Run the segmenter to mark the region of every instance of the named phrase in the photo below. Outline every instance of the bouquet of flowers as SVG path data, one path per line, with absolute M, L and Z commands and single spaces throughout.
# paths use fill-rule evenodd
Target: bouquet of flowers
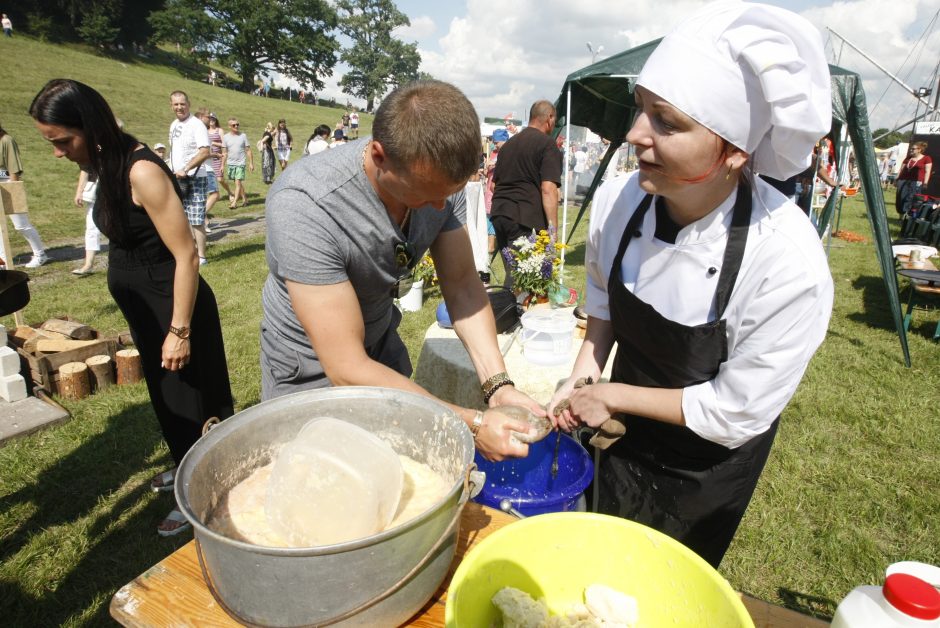
M 532 297 L 546 297 L 560 287 L 560 268 L 561 260 L 558 254 L 566 247 L 561 242 L 553 242 L 547 231 L 541 230 L 537 234 L 533 231 L 529 236 L 521 237 L 514 241 L 512 247 L 506 247 L 501 251 L 510 269 L 515 288 L 520 291 L 527 291 Z
M 435 285 L 437 281 L 436 269 L 432 258 L 429 253 L 425 253 L 415 268 L 414 273 L 414 281 L 423 280 L 425 288 Z

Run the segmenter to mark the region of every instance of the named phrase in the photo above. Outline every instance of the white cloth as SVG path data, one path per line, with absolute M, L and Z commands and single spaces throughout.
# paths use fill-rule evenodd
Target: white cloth
M 481 181 L 471 181 L 466 184 L 465 190 L 466 204 L 466 225 L 470 239 L 475 268 L 479 272 L 489 272 L 489 265 L 487 219 L 483 189 Z
M 584 173 L 587 169 L 588 156 L 586 151 L 582 150 L 575 151 L 575 163 L 572 171 L 578 174 Z
M 833 285 L 823 248 L 813 226 L 800 209 L 763 181 L 758 180 L 746 248 L 737 280 L 724 315 L 728 332 L 728 358 L 712 381 L 684 388 L 682 406 L 688 427 L 703 438 L 734 449 L 766 430 L 792 397 L 812 355 L 825 337 L 833 300 Z M 714 319 L 714 296 L 726 246 L 735 193 L 713 211 L 680 231 L 674 245 L 655 240 L 655 208 L 649 209 L 640 228 L 641 237 L 632 239 L 623 259 L 622 277 L 627 288 L 666 317 L 684 325 L 697 325 Z M 636 173 L 602 184 L 593 203 L 586 257 L 588 315 L 610 320 L 607 286 L 610 270 L 625 226 L 645 194 L 638 186 Z
M 784 180 L 808 168 L 813 146 L 832 127 L 830 77 L 821 37 L 817 29 L 803 18 L 787 10 L 766 5 L 728 0 L 721 0 L 705 6 L 688 17 L 663 39 L 645 63 L 637 82 L 750 155 L 752 169 L 779 180 Z
M 100 251 L 100 233 L 93 219 L 94 201 L 89 202 L 86 200 L 85 205 L 86 210 L 85 251 Z
M 306 151 L 308 155 L 316 154 L 323 151 L 328 149 L 329 145 L 325 139 L 321 137 L 315 137 L 309 141 L 306 147 Z
M 209 148 L 208 129 L 196 116 L 191 115 L 183 121 L 176 119 L 171 123 L 169 133 L 169 160 L 171 171 L 176 172 L 182 170 L 190 161 L 200 148 Z M 188 176 L 206 177 L 205 161 L 197 167 L 187 171 Z

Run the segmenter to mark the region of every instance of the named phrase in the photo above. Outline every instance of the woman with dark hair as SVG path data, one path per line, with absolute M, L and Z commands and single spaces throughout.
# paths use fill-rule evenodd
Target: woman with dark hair
M 274 132 L 275 128 L 272 122 L 268 122 L 263 133 L 258 145 L 262 160 L 262 174 L 263 182 L 270 185 L 273 181 L 275 174 L 275 155 L 273 147 L 274 139 Z
M 599 429 L 591 443 L 599 449 L 594 498 L 598 512 L 629 518 L 673 536 L 717 568 L 745 512 L 770 451 L 780 419 L 811 358 L 825 336 L 833 302 L 833 283 L 818 235 L 799 207 L 754 174 L 785 180 L 806 168 L 814 144 L 831 126 L 830 78 L 821 36 L 812 25 L 792 12 L 764 4 L 716 1 L 693 12 L 656 46 L 635 82 L 635 118 L 626 139 L 635 149 L 639 167 L 632 176 L 608 180 L 594 199 L 585 260 L 588 321 L 586 335 L 571 376 L 550 403 L 563 430 L 583 424 Z M 616 341 L 610 382 L 578 387 L 578 380 L 598 380 Z
M 222 168 L 222 151 L 224 145 L 222 141 L 222 134 L 218 119 L 215 114 L 210 112 L 208 115 L 208 133 L 210 144 L 210 156 L 213 173 L 218 183 L 227 193 L 230 200 L 233 194 L 226 181 L 223 175 Z M 207 203 L 207 214 L 209 208 Z
M 292 137 L 287 127 L 285 118 L 278 120 L 275 136 L 277 155 L 282 172 L 287 166 L 292 148 Z
M 200 436 L 203 424 L 212 417 L 226 418 L 234 412 L 217 305 L 209 285 L 199 276 L 197 255 L 176 179 L 163 161 L 137 139 L 119 129 L 109 105 L 97 91 L 84 84 L 68 79 L 55 79 L 46 84 L 32 102 L 29 112 L 42 136 L 51 143 L 56 157 L 66 157 L 99 179 L 93 220 L 110 241 L 108 287 L 130 326 L 134 342 L 140 353 L 144 374 L 153 407 L 171 454 L 176 465 Z M 157 528 L 160 536 L 171 536 L 190 528 L 181 512 L 175 507 Z M 172 491 L 176 469 L 156 476 L 150 484 L 153 491 Z
M 928 186 L 932 171 L 932 159 L 926 153 L 928 146 L 927 142 L 919 141 L 911 145 L 909 156 L 904 162 L 896 180 L 896 211 L 901 216 L 911 212 L 914 204 L 914 194 L 920 194 Z
M 327 140 L 330 134 L 330 127 L 324 124 L 317 126 L 305 145 L 304 154 L 309 155 L 318 153 L 328 149 L 329 147 Z

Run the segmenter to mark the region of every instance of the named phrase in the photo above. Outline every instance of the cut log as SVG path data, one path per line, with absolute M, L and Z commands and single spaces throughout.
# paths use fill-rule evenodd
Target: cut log
M 109 355 L 97 355 L 85 360 L 85 364 L 89 367 L 94 391 L 99 391 L 109 388 L 114 382 L 113 363 Z
M 142 365 L 140 355 L 138 349 L 124 349 L 116 352 L 115 356 L 116 360 L 117 380 L 117 385 L 131 384 L 140 381 L 143 377 Z
M 47 338 L 38 338 L 34 344 L 34 352 L 37 351 L 45 353 L 52 353 L 65 351 L 69 351 L 97 344 L 100 341 L 94 340 L 75 340 L 59 337 L 51 337 Z M 30 346 L 32 339 L 26 343 L 26 347 Z
M 39 328 L 45 331 L 51 331 L 59 333 L 69 338 L 77 340 L 90 340 L 96 338 L 97 335 L 94 329 L 80 322 L 54 318 L 44 322 Z
M 88 375 L 88 366 L 83 362 L 71 362 L 61 366 L 59 370 L 59 380 L 58 385 L 59 393 L 64 399 L 77 400 L 87 397 L 90 393 L 90 381 Z

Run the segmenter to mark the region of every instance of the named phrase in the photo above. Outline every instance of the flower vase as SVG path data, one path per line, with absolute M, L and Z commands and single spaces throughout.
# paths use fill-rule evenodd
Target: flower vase
M 532 309 L 539 305 L 549 303 L 549 299 L 547 295 L 537 295 L 532 293 L 528 293 L 522 302 L 523 309 L 527 310 Z

